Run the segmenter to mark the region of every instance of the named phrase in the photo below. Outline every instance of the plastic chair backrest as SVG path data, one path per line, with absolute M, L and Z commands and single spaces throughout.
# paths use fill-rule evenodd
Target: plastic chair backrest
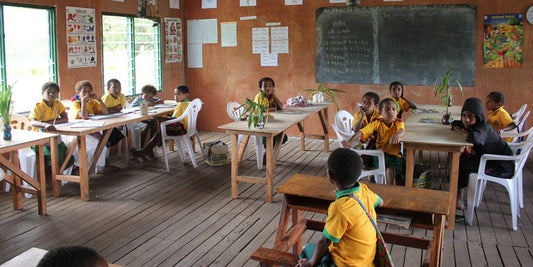
M 344 132 L 351 132 L 352 127 L 352 123 L 354 118 L 348 111 L 344 110 L 340 110 L 336 113 L 335 120 L 335 124 L 339 130 L 343 131 Z
M 238 121 L 243 112 L 243 109 L 239 103 L 234 101 L 230 101 L 227 105 L 227 113 L 229 117 L 235 121 Z
M 521 119 L 521 117 L 524 113 L 527 107 L 527 104 L 525 104 L 521 106 L 521 107 L 516 113 L 512 114 L 511 115 L 515 123 L 516 125 L 517 123 L 517 126 Z
M 527 111 L 524 115 L 520 120 L 517 125 L 518 132 L 519 131 L 523 131 L 525 128 L 525 124 L 529 115 L 530 115 L 530 111 Z
M 196 132 L 196 127 L 198 114 L 202 107 L 202 103 L 201 99 L 197 98 L 193 100 L 192 100 L 189 105 L 187 109 L 188 111 L 188 127 L 187 132 L 190 133 Z
M 25 130 L 30 130 L 32 129 L 31 124 L 28 118 L 24 116 L 16 114 L 12 114 L 10 123 L 12 127 L 12 128 L 16 129 Z

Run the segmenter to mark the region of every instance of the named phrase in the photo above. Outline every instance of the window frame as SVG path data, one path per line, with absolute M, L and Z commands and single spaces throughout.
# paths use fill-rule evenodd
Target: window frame
M 135 58 L 135 19 L 148 19 L 146 18 L 139 18 L 133 15 L 102 12 L 101 17 L 101 47 L 102 77 L 104 78 L 105 67 L 104 52 L 104 16 L 113 16 L 127 19 L 128 48 L 130 50 L 126 52 L 128 57 L 128 72 L 131 78 L 128 81 L 128 86 L 131 86 L 133 94 L 125 96 L 136 96 L 141 94 L 141 92 L 137 92 Z M 157 63 L 158 67 L 155 73 L 156 77 L 154 77 L 155 84 L 153 84 L 156 88 L 158 92 L 162 92 L 162 63 L 161 46 L 162 44 L 161 23 L 159 23 L 153 40 L 158 42 L 154 46 L 154 53 L 157 57 L 154 59 Z M 104 94 L 107 87 L 106 82 L 103 79 L 103 92 Z

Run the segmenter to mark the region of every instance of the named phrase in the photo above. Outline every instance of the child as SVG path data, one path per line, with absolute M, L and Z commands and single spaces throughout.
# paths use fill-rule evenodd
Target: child
M 494 129 L 499 133 L 502 131 L 508 131 L 516 128 L 517 126 L 512 118 L 509 114 L 503 107 L 504 101 L 505 101 L 503 93 L 496 91 L 494 91 L 489 93 L 486 99 L 486 108 L 488 109 L 489 113 L 487 120 Z M 508 142 L 512 142 L 513 138 L 509 137 L 503 139 Z
M 157 104 L 163 104 L 165 101 L 154 96 L 157 94 L 157 89 L 152 85 L 146 85 L 141 88 L 142 93 L 140 96 L 136 97 L 132 103 L 131 102 L 131 107 L 135 107 L 139 106 L 142 101 L 147 102 L 149 106 L 153 106 Z
M 158 120 L 168 120 L 180 117 L 184 113 L 187 108 L 189 104 L 188 98 L 189 92 L 188 87 L 184 85 L 180 85 L 174 89 L 174 100 L 178 103 L 174 110 L 174 112 L 171 117 L 166 118 L 162 117 L 158 118 Z M 158 130 L 154 135 L 148 143 L 140 150 L 132 150 L 134 157 L 141 164 L 147 156 L 152 152 L 154 147 L 160 142 L 161 134 Z M 187 134 L 188 124 L 188 117 L 186 116 L 181 122 L 177 122 L 170 124 L 166 126 L 167 135 L 175 136 Z
M 373 262 L 376 252 L 376 230 L 364 210 L 353 196 L 358 198 L 375 221 L 376 217 L 375 207 L 381 207 L 383 202 L 379 196 L 368 189 L 366 185 L 357 182 L 361 172 L 361 159 L 355 151 L 347 148 L 339 148 L 332 152 L 328 159 L 328 176 L 330 180 L 336 187 L 336 200 L 330 204 L 325 225 L 323 232 L 317 244 L 309 244 L 302 251 L 297 266 L 316 266 L 321 263 L 329 266 L 333 263 L 337 266 L 373 266 Z
M 81 267 L 107 267 L 108 265 L 107 261 L 100 255 L 94 250 L 90 248 L 81 246 L 66 246 L 64 247 L 59 247 L 51 250 L 45 254 L 43 258 L 39 262 L 37 267 L 70 267 L 74 266 Z
M 406 121 L 409 114 L 408 112 L 412 109 L 417 109 L 417 107 L 415 103 L 409 100 L 404 97 L 404 89 L 403 84 L 397 81 L 395 81 L 390 84 L 390 91 L 392 95 L 391 98 L 395 100 L 398 105 L 398 118 L 403 119 L 401 120 Z
M 358 132 L 359 130 L 380 117 L 379 111 L 375 108 L 379 106 L 380 98 L 378 94 L 374 92 L 368 92 L 363 95 L 362 104 L 359 108 L 359 112 L 355 113 L 352 125 L 353 132 Z M 371 149 L 376 146 L 370 146 Z M 365 139 L 360 141 L 365 142 Z
M 463 196 L 464 188 L 468 186 L 469 178 L 469 174 L 477 172 L 479 165 L 481 156 L 486 153 L 490 154 L 507 155 L 512 155 L 512 151 L 508 145 L 485 120 L 482 102 L 477 98 L 470 98 L 465 101 L 461 111 L 461 121 L 456 120 L 451 123 L 452 129 L 465 137 L 467 142 L 473 143 L 473 147 L 470 151 L 466 150 L 460 155 L 457 203 L 456 207 L 459 209 L 464 209 Z M 488 161 L 487 166 L 486 173 L 496 176 L 506 178 L 512 177 L 514 173 L 514 161 Z
M 385 152 L 386 172 L 388 183 L 396 184 L 397 181 L 400 184 L 404 183 L 405 179 L 405 160 L 403 157 L 402 159 L 400 141 L 405 135 L 405 127 L 403 121 L 397 118 L 397 104 L 392 98 L 386 98 L 381 101 L 379 105 L 380 112 L 382 117 L 377 119 L 358 131 L 348 140 L 342 142 L 343 147 L 350 147 L 352 143 L 362 137 L 367 138 L 373 134 L 376 134 L 376 148 Z M 376 162 L 374 166 L 378 165 Z
M 64 123 L 68 122 L 68 117 L 64 106 L 61 101 L 57 99 L 59 92 L 59 86 L 53 82 L 47 82 L 42 87 L 42 91 L 43 99 L 41 103 L 37 103 L 29 116 L 30 121 L 34 131 L 45 130 L 55 130 L 55 124 Z M 58 141 L 58 152 L 59 164 L 62 165 L 65 158 L 67 147 L 62 141 Z M 44 151 L 45 161 L 47 166 L 51 166 L 51 152 L 49 146 L 45 146 Z M 74 164 L 74 159 L 72 156 L 69 160 L 69 165 Z
M 280 100 L 276 97 L 274 92 L 275 84 L 272 78 L 268 77 L 263 77 L 265 78 L 260 79 L 259 84 L 260 91 L 255 97 L 253 102 L 260 103 L 261 93 L 264 96 L 263 103 L 268 109 L 269 111 L 280 110 L 281 110 L 283 105 Z
M 126 108 L 126 100 L 125 95 L 121 93 L 121 86 L 120 82 L 116 79 L 110 79 L 107 83 L 107 92 L 102 98 L 102 100 L 110 115 L 111 114 L 121 112 L 122 108 Z

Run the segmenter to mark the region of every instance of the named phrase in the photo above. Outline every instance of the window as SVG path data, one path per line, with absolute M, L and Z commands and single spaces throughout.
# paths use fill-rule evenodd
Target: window
M 42 8 L 24 7 L 4 4 L 0 3 L 0 80 L 3 86 L 13 85 L 13 93 L 12 97 L 14 112 L 21 112 L 30 111 L 36 103 L 42 100 L 41 88 L 44 83 L 48 81 L 53 81 L 57 82 L 57 78 L 55 36 L 55 14 L 54 9 L 48 8 Z
M 153 21 L 146 19 L 123 16 L 107 15 L 102 15 L 103 43 L 103 63 L 104 83 L 111 78 L 115 78 L 121 81 L 122 89 L 122 93 L 128 95 L 139 94 L 143 86 L 147 84 L 152 84 L 161 91 L 161 66 L 160 43 L 160 25 L 154 26 Z

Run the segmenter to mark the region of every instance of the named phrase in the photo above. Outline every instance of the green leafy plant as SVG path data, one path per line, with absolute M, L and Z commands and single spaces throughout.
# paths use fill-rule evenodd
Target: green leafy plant
M 7 85 L 6 87 L 0 85 L 1 86 L 0 95 L 0 115 L 2 119 L 3 124 L 6 125 L 10 125 L 11 119 L 11 105 L 12 91 L 12 87 L 11 85 Z
M 435 92 L 435 97 L 440 96 L 441 101 L 439 103 L 445 107 L 445 114 L 449 114 L 449 110 L 448 109 L 452 104 L 453 94 L 451 94 L 450 89 L 451 83 L 454 82 L 456 83 L 458 87 L 462 94 L 463 91 L 461 83 L 457 80 L 452 81 L 450 77 L 452 72 L 454 71 L 454 68 L 449 69 L 442 78 L 442 82 L 438 83 L 440 77 L 437 77 L 435 83 L 433 87 L 433 89 Z
M 272 119 L 271 115 L 267 108 L 264 104 L 265 95 L 262 91 L 259 100 L 259 104 L 253 101 L 248 98 L 246 98 L 245 102 L 238 108 L 244 108 L 243 112 L 239 118 L 239 120 L 243 119 L 247 117 L 248 119 L 248 128 L 250 129 L 252 126 L 257 127 L 264 127 L 269 119 Z
M 346 92 L 338 89 L 323 86 L 321 82 L 317 88 L 306 89 L 301 91 L 310 92 L 312 92 L 311 96 L 312 98 L 314 94 L 321 93 L 327 96 L 327 97 L 331 99 L 331 101 L 335 103 L 337 107 L 337 109 L 339 109 L 338 105 L 336 101 L 337 97 L 338 97 L 337 93 L 344 93 Z

